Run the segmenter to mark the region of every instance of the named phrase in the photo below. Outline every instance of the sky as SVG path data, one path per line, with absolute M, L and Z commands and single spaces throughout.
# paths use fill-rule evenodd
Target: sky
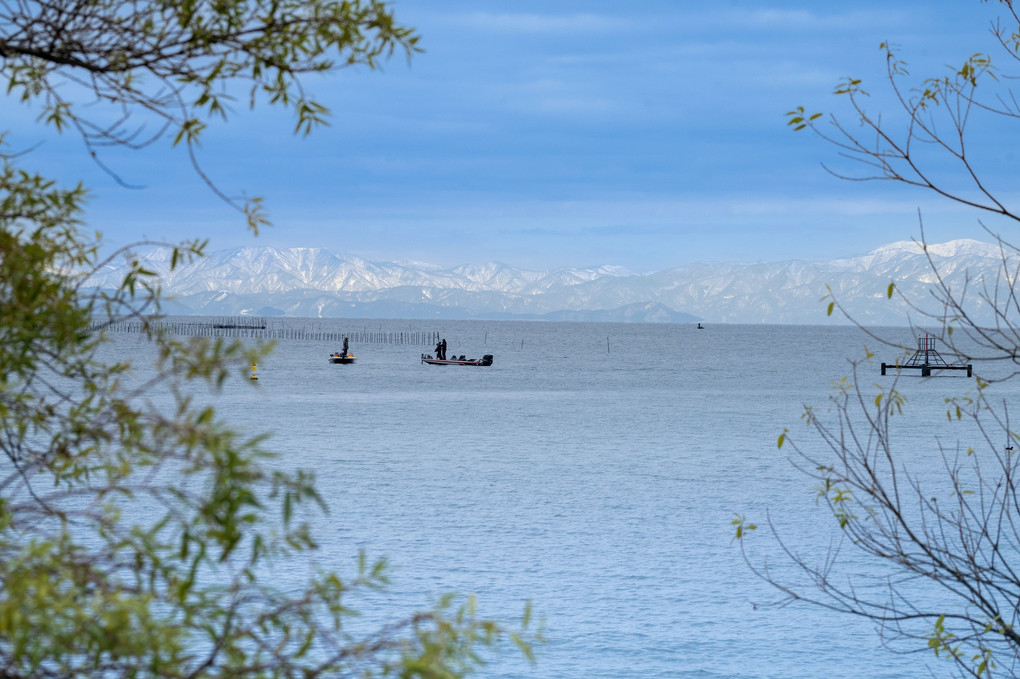
M 783 114 L 797 106 L 850 117 L 832 88 L 846 76 L 862 77 L 878 107 L 888 104 L 880 42 L 893 42 L 918 76 L 939 75 L 974 52 L 993 50 L 988 32 L 997 4 L 969 0 L 817 2 L 726 0 L 557 1 L 405 0 L 392 3 L 399 21 L 418 29 L 424 51 L 408 61 L 399 55 L 375 71 L 358 67 L 307 80 L 305 87 L 332 110 L 331 124 L 306 138 L 293 134 L 294 120 L 282 111 L 238 105 L 227 123 L 211 122 L 198 155 L 204 171 L 227 195 L 262 196 L 273 225 L 254 238 L 238 215 L 200 182 L 184 153 L 163 141 L 140 151 L 107 150 L 102 159 L 122 179 L 119 183 L 92 163 L 74 134 L 56 135 L 33 119 L 37 112 L 9 98 L 2 105 L 10 142 L 32 150 L 18 160 L 24 167 L 89 187 L 88 228 L 101 231 L 108 248 L 146 239 L 209 238 L 211 251 L 246 246 L 319 247 L 376 261 L 424 262 L 443 266 L 497 262 L 534 270 L 612 265 L 643 273 L 704 261 L 821 260 L 860 255 L 887 243 L 920 237 L 919 214 L 929 241 L 985 237 L 976 214 L 918 190 L 885 182 L 849 182 L 830 176 L 821 164 L 840 162 L 835 149 L 805 132 L 792 132 Z M 976 127 L 972 148 L 985 148 L 989 177 L 1010 191 L 1017 170 L 1012 150 L 992 128 Z

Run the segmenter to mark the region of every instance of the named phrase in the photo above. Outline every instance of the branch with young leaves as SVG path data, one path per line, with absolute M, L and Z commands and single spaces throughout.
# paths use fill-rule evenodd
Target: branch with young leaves
M 823 113 L 808 113 L 802 105 L 786 113 L 787 124 L 797 131 L 808 129 L 833 146 L 840 156 L 863 168 L 864 172 L 851 174 L 823 164 L 826 170 L 838 178 L 853 181 L 893 181 L 929 191 L 960 204 L 1020 222 L 1020 215 L 987 186 L 977 169 L 967 142 L 967 131 L 975 111 L 1020 120 L 1020 110 L 1013 104 L 1013 94 L 1005 85 L 1012 80 L 1011 74 L 1002 74 L 987 53 L 974 53 L 946 75 L 927 79 L 915 86 L 902 82 L 910 76 L 907 64 L 889 43 L 882 43 L 889 88 L 899 109 L 899 118 L 870 111 L 865 103 L 871 98 L 860 78 L 845 78 L 833 91 L 849 104 L 851 124 L 845 124 L 836 114 L 827 117 L 831 132 L 822 126 Z M 980 97 L 993 84 L 999 87 L 986 97 Z
M 769 518 L 767 524 L 785 559 L 801 577 L 759 566 L 747 541 L 756 526 L 740 515 L 734 521 L 742 552 L 751 570 L 786 596 L 784 601 L 803 601 L 835 611 L 864 617 L 880 624 L 885 642 L 899 649 L 931 648 L 937 656 L 953 659 L 966 674 L 993 677 L 996 669 L 1013 667 L 1020 658 L 1020 567 L 1015 556 L 1020 552 L 1020 457 L 1011 448 L 1020 439 L 1011 431 L 1007 408 L 992 408 L 982 385 L 971 397 L 946 400 L 946 417 L 952 422 L 969 425 L 963 430 L 974 437 L 974 445 L 964 448 L 933 442 L 932 457 L 940 462 L 944 486 L 932 487 L 926 468 L 911 468 L 896 449 L 892 422 L 904 420 L 907 402 L 895 383 L 870 395 L 859 383 L 862 366 L 854 365 L 852 375 L 835 385 L 829 414 L 823 417 L 811 407 L 805 410 L 803 420 L 823 446 L 801 446 L 788 430 L 778 439 L 779 448 L 792 449 L 794 465 L 815 482 L 818 501 L 833 518 L 838 540 L 826 554 L 802 554 Z M 851 569 L 841 571 L 851 557 L 884 565 L 883 586 L 876 586 L 877 578 L 865 580 Z
M 325 509 L 310 473 L 278 470 L 262 436 L 240 436 L 195 395 L 196 382 L 214 391 L 232 376 L 242 378 L 249 361 L 267 350 L 205 338 L 180 338 L 150 331 L 157 365 L 139 376 L 127 359 L 101 351 L 110 339 L 103 327 L 130 317 L 147 324 L 159 304 L 160 284 L 141 258 L 132 259 L 131 273 L 116 290 L 96 291 L 85 288 L 88 275 L 102 265 L 96 244 L 84 242 L 78 231 L 85 194 L 81 187 L 65 189 L 0 160 L 0 676 L 196 677 L 201 676 L 462 676 L 480 667 L 486 653 L 513 642 L 527 654 L 539 638 L 526 607 L 520 624 L 512 629 L 475 614 L 473 600 L 446 598 L 429 612 L 375 611 L 383 622 L 374 627 L 355 622 L 364 595 L 386 585 L 385 561 L 359 558 L 355 575 L 345 578 L 316 562 L 323 557 L 308 525 L 309 513 Z M 283 587 L 271 576 L 279 564 L 297 559 L 308 561 L 310 578 Z M 172 251 L 171 269 L 201 252 L 200 243 Z M 151 404 L 156 393 L 165 405 Z
M 289 109 L 295 115 L 295 132 L 306 134 L 326 123 L 329 109 L 304 89 L 303 76 L 359 65 L 372 68 L 397 51 L 409 57 L 420 50 L 415 30 L 399 25 L 387 5 L 377 0 L 248 0 L 237 2 L 126 0 L 13 0 L 0 3 L 0 74 L 8 92 L 29 103 L 41 102 L 40 119 L 60 130 L 71 128 L 79 133 L 92 157 L 105 169 L 99 155 L 103 146 L 118 145 L 139 148 L 169 137 L 174 145 L 185 144 L 197 172 L 219 196 L 244 213 L 253 231 L 267 222 L 257 197 L 239 204 L 221 192 L 201 170 L 195 152 L 209 119 L 228 119 L 236 97 L 242 96 L 250 108 L 259 100 Z

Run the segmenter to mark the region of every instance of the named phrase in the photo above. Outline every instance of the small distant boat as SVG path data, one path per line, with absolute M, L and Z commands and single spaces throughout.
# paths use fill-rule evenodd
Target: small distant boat
M 705 329 L 705 326 L 701 323 L 699 322 L 697 325 L 697 329 Z
M 446 359 L 440 359 L 434 358 L 430 355 L 422 354 L 421 358 L 422 364 L 439 365 L 452 365 L 475 366 L 491 366 L 493 362 L 493 355 L 489 354 L 484 355 L 481 359 L 468 359 L 463 356 Z
M 349 353 L 335 352 L 329 356 L 330 363 L 337 364 L 349 364 L 355 362 L 355 357 Z

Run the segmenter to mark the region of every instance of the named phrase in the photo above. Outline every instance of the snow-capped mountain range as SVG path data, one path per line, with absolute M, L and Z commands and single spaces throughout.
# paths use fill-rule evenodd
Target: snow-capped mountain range
M 204 258 L 171 270 L 169 251 L 154 250 L 134 255 L 160 276 L 171 301 L 164 306 L 165 313 L 177 314 L 376 318 L 523 319 L 660 322 L 797 323 L 848 322 L 841 316 L 826 317 L 828 289 L 861 324 L 906 324 L 905 305 L 885 297 L 890 282 L 924 306 L 936 277 L 919 243 L 905 241 L 889 244 L 862 256 L 828 261 L 736 262 L 697 263 L 652 273 L 634 273 L 619 267 L 568 268 L 545 272 L 527 271 L 496 263 L 443 268 L 426 264 L 373 262 L 316 248 L 249 247 L 213 252 Z M 927 251 L 940 274 L 959 290 L 965 279 L 993 281 L 1003 262 L 1000 246 L 968 239 L 929 245 Z M 115 287 L 123 279 L 126 264 L 111 264 L 91 278 L 88 285 Z

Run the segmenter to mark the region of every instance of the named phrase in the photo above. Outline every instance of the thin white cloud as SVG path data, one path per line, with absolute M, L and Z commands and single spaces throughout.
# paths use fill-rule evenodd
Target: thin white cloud
M 497 86 L 489 93 L 490 101 L 497 102 L 504 110 L 533 115 L 578 116 L 605 118 L 622 116 L 627 110 L 628 106 L 627 102 L 613 97 L 604 92 L 592 91 L 605 88 L 593 88 L 584 83 L 572 82 L 555 78 L 544 78 Z
M 454 21 L 475 30 L 505 33 L 530 34 L 553 34 L 604 33 L 629 28 L 632 24 L 631 20 L 588 13 L 571 14 L 567 15 L 523 13 L 497 13 L 475 12 L 460 16 Z
M 749 11 L 710 7 L 705 9 L 664 11 L 658 9 L 648 13 L 638 6 L 632 13 L 614 15 L 585 12 L 568 14 L 524 12 L 472 12 L 448 15 L 443 22 L 481 32 L 494 32 L 527 35 L 542 35 L 615 33 L 640 31 L 645 34 L 667 34 L 681 35 L 686 31 L 701 35 L 706 31 L 794 31 L 847 32 L 878 25 L 917 25 L 917 15 L 886 8 L 871 10 L 848 9 L 824 6 L 824 10 L 788 9 L 768 8 Z M 653 23 L 648 22 L 649 15 L 655 18 Z
M 753 11 L 746 14 L 751 23 L 770 27 L 779 26 L 785 27 L 794 26 L 816 26 L 822 21 L 819 14 L 804 10 L 791 10 L 767 9 Z
M 909 14 L 900 10 L 885 8 L 873 10 L 861 10 L 850 7 L 818 5 L 816 10 L 791 10 L 771 8 L 745 12 L 728 11 L 713 13 L 715 28 L 719 27 L 718 21 L 721 20 L 733 27 L 770 30 L 828 32 L 837 31 L 845 33 L 853 32 L 876 26 L 915 26 L 918 20 L 916 14 Z

